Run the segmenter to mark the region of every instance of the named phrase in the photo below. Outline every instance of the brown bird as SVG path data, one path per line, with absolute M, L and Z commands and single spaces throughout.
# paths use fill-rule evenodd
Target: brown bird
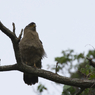
M 41 60 L 43 57 L 45 53 L 43 47 L 41 40 L 40 40 L 37 32 L 36 31 L 36 24 L 33 22 L 31 23 L 25 27 L 24 31 L 24 35 L 22 39 L 19 44 L 21 58 L 23 63 L 24 63 L 30 66 L 38 68 L 41 68 Z M 34 84 L 38 82 L 38 76 L 26 73 L 24 73 L 23 78 L 24 82 L 29 85 L 30 85 Z

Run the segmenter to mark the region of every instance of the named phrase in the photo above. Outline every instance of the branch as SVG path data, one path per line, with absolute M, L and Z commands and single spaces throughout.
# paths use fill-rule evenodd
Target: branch
M 43 78 L 53 81 L 59 83 L 67 85 L 74 86 L 82 88 L 91 88 L 89 87 L 95 88 L 95 85 L 93 85 L 95 82 L 95 80 L 88 80 L 86 79 L 84 80 L 76 78 L 70 78 L 58 75 L 59 74 L 52 73 L 52 72 L 41 69 L 34 68 L 25 64 L 19 64 L 21 65 L 15 64 L 14 65 L 2 66 L 0 66 L 0 71 L 5 71 L 18 70 L 22 72 L 24 72 L 36 75 Z
M 9 71 L 14 70 L 18 70 L 18 66 L 19 65 L 16 64 L 12 65 L 0 66 L 0 71 Z
M 12 32 L 7 28 L 0 22 L 0 30 L 8 36 L 11 40 L 12 41 L 15 54 L 15 57 L 18 64 L 21 64 L 21 60 L 19 50 L 18 39 L 15 33 L 15 24 L 13 22 L 13 32 Z
M 0 22 L 0 30 L 7 35 L 10 39 L 14 39 L 15 36 L 14 33 L 13 33 L 1 23 L 1 20 Z
M 59 83 L 63 84 L 68 85 L 79 87 L 84 88 L 90 88 L 92 85 L 93 85 L 93 89 L 94 87 L 95 89 L 95 85 L 94 85 L 93 84 L 95 83 L 95 80 L 88 80 L 86 79 L 84 80 L 76 78 L 70 78 L 58 75 L 59 74 L 52 73 L 52 72 L 41 69 L 34 68 L 26 65 L 27 64 L 22 64 L 22 66 L 19 66 L 19 71 L 20 71 L 33 74 L 38 76 L 41 77 L 42 77 L 49 80 Z

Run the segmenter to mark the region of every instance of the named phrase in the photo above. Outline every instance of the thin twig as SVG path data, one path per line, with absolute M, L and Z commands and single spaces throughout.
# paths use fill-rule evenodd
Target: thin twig
M 94 82 L 93 85 L 90 87 L 88 95 L 90 95 L 91 91 L 91 87 L 92 89 L 95 84 Z
M 13 27 L 13 32 L 15 35 L 15 23 L 12 23 Z
M 58 61 L 56 64 L 56 75 L 57 73 Z
M 94 82 L 93 85 L 89 88 L 92 88 L 95 84 Z
M 19 33 L 18 42 L 21 40 L 22 32 L 23 34 L 23 30 L 22 28 L 20 35 Z
M 95 49 L 91 44 L 87 44 L 87 45 L 84 46 L 86 47 L 88 45 L 92 46 L 94 50 L 95 50 Z

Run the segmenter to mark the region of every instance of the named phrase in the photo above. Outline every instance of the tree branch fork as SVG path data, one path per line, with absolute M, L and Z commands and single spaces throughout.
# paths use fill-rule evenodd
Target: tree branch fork
M 15 54 L 15 56 L 17 63 L 12 65 L 0 66 L 0 71 L 6 71 L 17 70 L 19 71 L 28 73 L 38 75 L 38 76 L 52 81 L 63 84 L 67 85 L 74 86 L 82 88 L 95 88 L 95 85 L 92 84 L 95 84 L 95 80 L 90 80 L 86 79 L 82 80 L 84 79 L 73 78 L 70 78 L 62 76 L 52 72 L 41 69 L 36 68 L 32 67 L 29 66 L 23 63 L 22 62 L 20 57 L 19 46 L 20 45 L 18 45 L 21 38 L 21 37 L 23 30 L 21 30 L 21 32 L 18 38 L 15 33 L 15 25 L 13 22 L 12 26 L 13 24 L 13 31 L 11 31 L 7 28 L 0 22 L 0 30 L 10 38 L 12 42 Z M 92 59 L 87 58 L 92 66 L 95 67 L 95 64 L 92 60 Z

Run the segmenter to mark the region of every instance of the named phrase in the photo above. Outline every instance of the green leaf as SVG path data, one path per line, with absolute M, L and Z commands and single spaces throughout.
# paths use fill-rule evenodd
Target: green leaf
M 47 90 L 47 89 L 44 85 L 40 84 L 37 89 L 41 94 L 43 91 L 43 90 Z
M 68 90 L 71 86 L 65 85 L 64 86 L 64 90 Z

